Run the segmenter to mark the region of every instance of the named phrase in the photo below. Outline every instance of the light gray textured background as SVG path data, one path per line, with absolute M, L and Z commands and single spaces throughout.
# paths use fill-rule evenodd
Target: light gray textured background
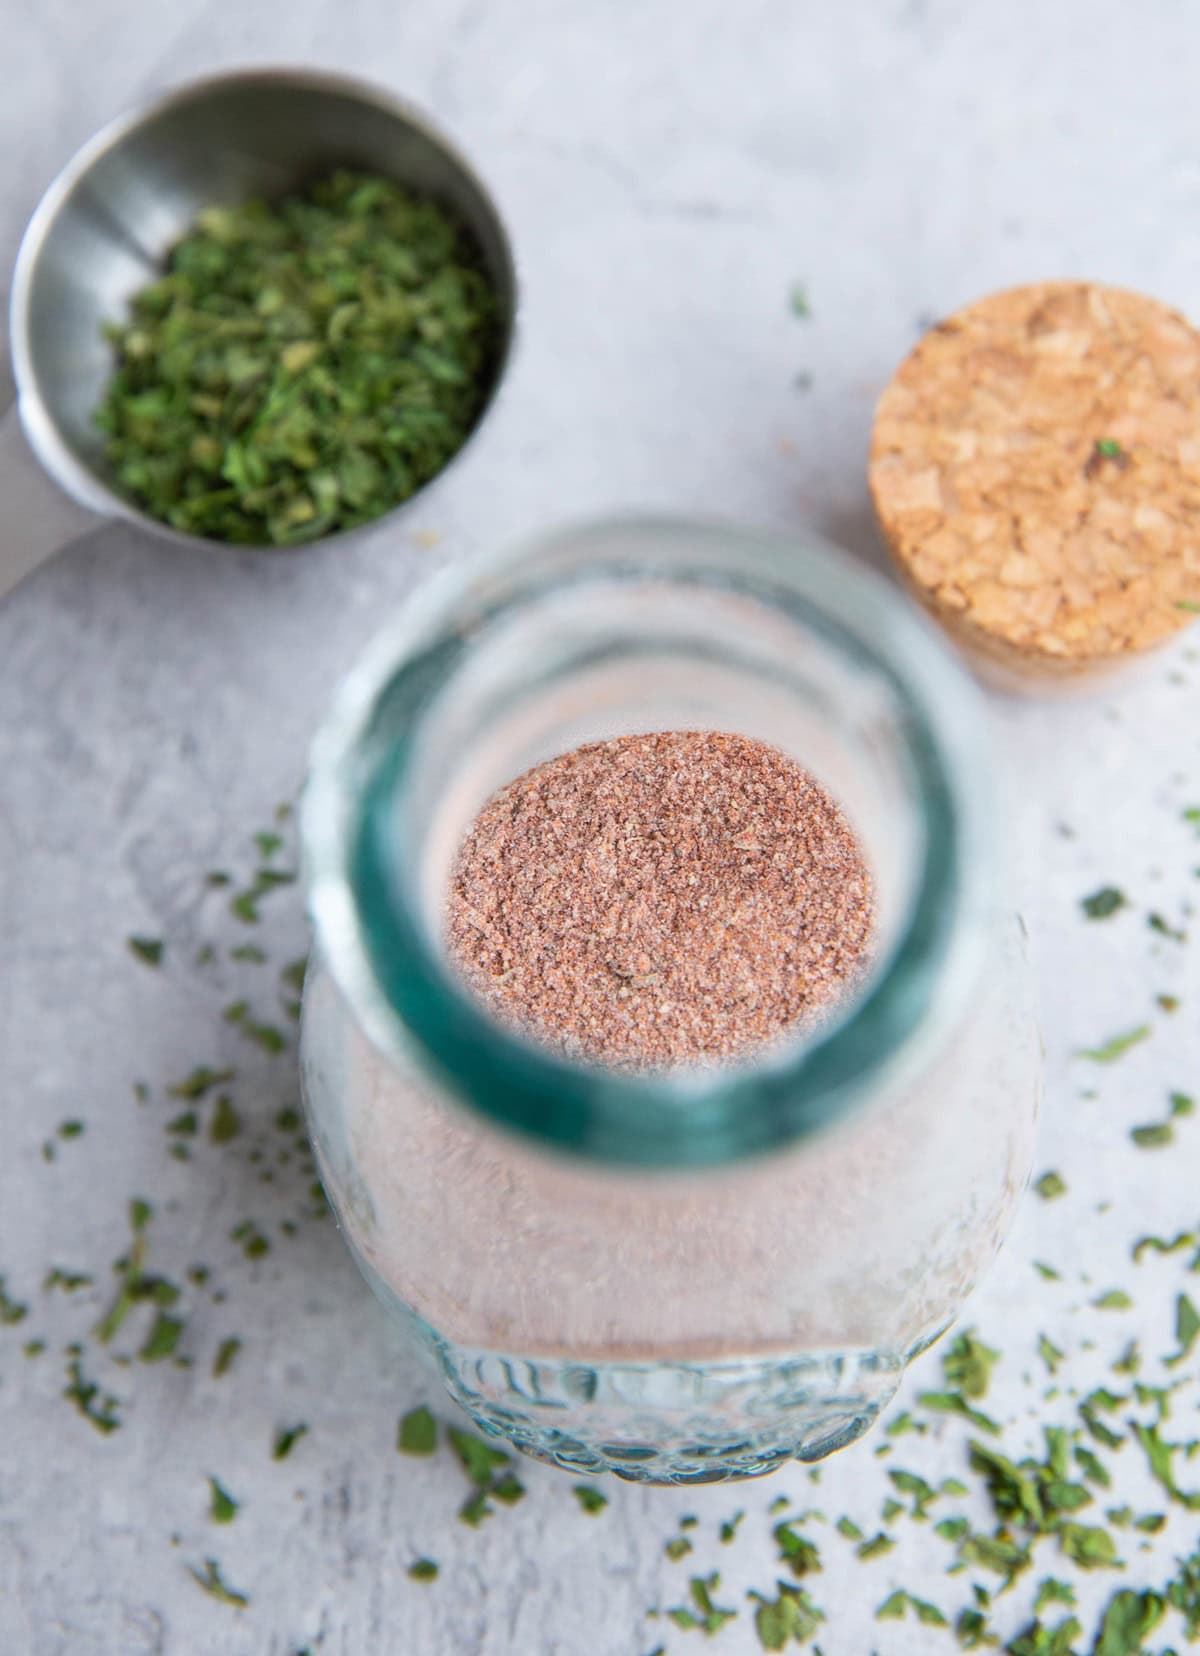
M 306 1219 L 290 1240 L 277 1224 L 303 1207 L 303 1179 L 261 1185 L 241 1146 L 167 1159 L 161 1087 L 198 1063 L 236 1057 L 243 1115 L 263 1123 L 293 1093 L 291 1058 L 247 1057 L 219 1010 L 243 990 L 268 1008 L 273 968 L 190 967 L 201 941 L 242 939 L 202 871 L 249 864 L 248 836 L 296 786 L 311 731 L 338 673 L 424 569 L 560 518 L 626 505 L 698 509 L 783 527 L 807 521 L 873 556 L 862 475 L 873 397 L 925 319 L 1007 282 L 1078 273 L 1145 288 L 1200 314 L 1200 19 L 1189 0 L 977 4 L 908 0 L 837 6 L 770 0 L 613 0 L 173 1 L 0 0 L 0 286 L 41 188 L 91 130 L 133 100 L 191 74 L 233 62 L 308 61 L 374 75 L 430 108 L 478 160 L 511 224 L 524 283 L 523 333 L 512 379 L 484 439 L 401 528 L 328 556 L 179 558 L 112 527 L 67 551 L 0 609 L 0 1269 L 31 1315 L 0 1335 L 0 1650 L 7 1656 L 293 1656 L 640 1656 L 664 1639 L 673 1656 L 704 1641 L 643 1619 L 647 1608 L 681 1602 L 687 1570 L 661 1555 L 680 1512 L 702 1516 L 693 1565 L 724 1566 L 722 1600 L 744 1607 L 713 1650 L 756 1650 L 743 1590 L 775 1579 L 765 1507 L 781 1491 L 876 1529 L 882 1474 L 871 1440 L 826 1468 L 818 1491 L 798 1471 L 749 1489 L 667 1493 L 617 1487 L 602 1518 L 579 1515 L 565 1480 L 531 1467 L 527 1501 L 473 1533 L 454 1520 L 463 1480 L 451 1461 L 405 1462 L 392 1451 L 396 1414 L 430 1389 L 382 1325 L 329 1225 Z M 970 1316 L 1006 1353 L 993 1406 L 1036 1442 L 1027 1374 L 1041 1328 L 1070 1350 L 1075 1385 L 1132 1333 L 1170 1349 L 1169 1279 L 1118 1322 L 1085 1308 L 1094 1288 L 1130 1281 L 1129 1238 L 1194 1222 L 1197 1122 L 1172 1153 L 1135 1152 L 1129 1124 L 1162 1116 L 1167 1087 L 1200 1088 L 1195 951 L 1146 930 L 1147 908 L 1181 919 L 1200 851 L 1179 811 L 1200 802 L 1194 653 L 1184 646 L 1135 687 L 1082 704 L 996 704 L 1003 745 L 1013 752 L 1014 890 L 1038 946 L 1050 1082 L 1041 1164 L 1063 1168 L 1072 1193 L 1053 1206 L 1033 1200 Z M 87 1362 L 124 1401 L 124 1429 L 104 1440 L 62 1402 L 63 1345 L 95 1322 L 135 1192 L 156 1200 L 153 1264 L 174 1275 L 203 1259 L 226 1300 L 188 1292 L 187 1369 Z M 832 1536 L 815 1593 L 828 1612 L 824 1656 L 907 1656 L 949 1636 L 871 1617 L 898 1581 L 950 1606 L 945 1547 L 910 1523 L 895 1554 L 864 1567 Z M 1068 1054 L 1148 1016 L 1155 1037 L 1111 1070 L 1089 1072 Z M 261 933 L 278 965 L 303 947 L 298 898 L 272 898 Z M 253 1604 L 238 1614 L 200 1594 L 185 1569 L 210 1554 Z M 1101 928 L 1082 921 L 1077 899 L 1106 880 L 1126 886 L 1137 906 Z M 204 1476 L 214 1472 L 245 1504 L 228 1530 L 207 1522 Z M 272 1253 L 250 1266 L 227 1237 L 249 1215 L 273 1236 Z M 95 1289 L 44 1297 L 38 1283 L 52 1263 L 96 1274 Z M 129 931 L 166 937 L 168 963 L 153 974 L 125 952 Z M 274 1427 L 303 1419 L 311 1430 L 285 1464 L 268 1456 Z M 207 1377 L 216 1340 L 234 1331 L 246 1344 L 229 1377 Z M 949 1434 L 905 1463 L 957 1468 L 962 1438 Z M 88 1126 L 47 1165 L 40 1145 L 69 1116 Z M 741 1505 L 749 1512 L 736 1547 L 718 1547 L 712 1526 Z M 418 1551 L 443 1564 L 435 1587 L 411 1584 L 403 1569 Z M 1021 1625 L 1028 1592 L 997 1613 L 1005 1634 Z M 792 282 L 808 286 L 811 320 L 788 313 Z M 1041 1284 L 1031 1258 L 1056 1261 L 1065 1282 Z M 1173 1019 L 1154 1011 L 1160 990 L 1184 999 Z M 142 1110 L 129 1096 L 137 1076 L 156 1090 Z M 26 1362 L 19 1342 L 37 1334 L 50 1349 Z

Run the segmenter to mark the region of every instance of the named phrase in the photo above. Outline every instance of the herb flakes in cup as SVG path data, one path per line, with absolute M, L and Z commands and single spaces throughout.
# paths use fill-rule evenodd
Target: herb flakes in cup
M 208 208 L 171 253 L 166 274 L 133 296 L 128 322 L 108 330 L 119 360 L 96 413 L 116 487 L 146 512 L 186 534 L 246 545 L 294 545 L 367 523 L 404 501 L 443 468 L 465 441 L 484 408 L 500 356 L 496 298 L 468 231 L 441 206 L 382 178 L 341 170 L 283 201 Z

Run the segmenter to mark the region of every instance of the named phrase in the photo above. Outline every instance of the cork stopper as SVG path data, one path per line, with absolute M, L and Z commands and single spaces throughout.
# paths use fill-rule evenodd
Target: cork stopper
M 868 477 L 878 521 L 894 559 L 915 594 L 961 645 L 1025 678 L 1058 678 L 1100 671 L 1170 640 L 1200 610 L 1200 334 L 1177 312 L 1140 294 L 1090 283 L 1059 280 L 1001 292 L 963 309 L 931 330 L 903 362 L 877 404 Z

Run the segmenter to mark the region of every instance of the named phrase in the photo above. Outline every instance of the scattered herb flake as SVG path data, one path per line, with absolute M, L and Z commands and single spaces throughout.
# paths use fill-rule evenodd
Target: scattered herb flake
M 1043 1200 L 1052 1200 L 1066 1194 L 1068 1186 L 1062 1176 L 1057 1171 L 1049 1170 L 1033 1182 L 1033 1188 Z
M 400 1419 L 397 1435 L 397 1448 L 399 1452 L 416 1456 L 428 1456 L 435 1452 L 437 1444 L 437 1422 L 427 1406 L 421 1405 L 409 1411 Z
M 217 1070 L 204 1066 L 199 1066 L 181 1081 L 167 1088 L 171 1096 L 188 1101 L 197 1101 L 215 1088 L 231 1082 L 234 1078 L 234 1073 L 231 1069 Z
M 240 1337 L 230 1336 L 222 1340 L 218 1348 L 214 1361 L 212 1371 L 213 1378 L 220 1378 L 228 1372 L 241 1347 Z
M 510 1454 L 496 1448 L 475 1434 L 457 1427 L 448 1427 L 447 1436 L 469 1479 L 481 1489 L 489 1489 L 495 1474 L 510 1464 Z
M 1042 1359 L 1051 1375 L 1056 1374 L 1059 1364 L 1065 1359 L 1065 1355 L 1044 1333 L 1039 1335 L 1038 1346 L 1038 1354 Z
M 106 1435 L 119 1428 L 121 1422 L 116 1412 L 118 1405 L 116 1399 L 109 1395 L 103 1395 L 97 1382 L 90 1380 L 83 1374 L 80 1354 L 75 1352 L 68 1362 L 68 1386 L 64 1389 L 63 1396 L 74 1404 L 78 1410 L 101 1434 Z
M 73 1292 L 92 1285 L 93 1279 L 88 1273 L 73 1272 L 56 1266 L 46 1272 L 42 1285 L 43 1291 L 48 1291 L 58 1288 L 66 1292 Z
M 793 1575 L 801 1579 L 809 1574 L 820 1572 L 821 1564 L 819 1551 L 815 1544 L 796 1529 L 793 1522 L 785 1521 L 774 1525 L 773 1536 L 779 1551 L 780 1561 L 785 1563 Z
M 977 1399 L 986 1395 L 992 1369 L 1000 1359 L 1000 1353 L 977 1340 L 974 1329 L 968 1329 L 956 1337 L 942 1357 L 943 1371 L 948 1388 L 958 1388 L 967 1398 Z
M 216 1144 L 225 1144 L 236 1136 L 240 1128 L 240 1119 L 229 1095 L 221 1094 L 217 1099 L 209 1127 L 209 1140 Z
M 1154 1148 L 1163 1147 L 1172 1143 L 1174 1138 L 1174 1130 L 1169 1122 L 1136 1126 L 1130 1130 L 1130 1138 L 1140 1148 Z
M 223 1580 L 217 1561 L 211 1558 L 205 1558 L 203 1572 L 193 1567 L 189 1567 L 189 1573 L 202 1589 L 217 1601 L 239 1609 L 247 1607 L 250 1601 L 246 1595 L 232 1588 Z
M 306 1423 L 300 1423 L 295 1426 L 287 1428 L 278 1428 L 275 1433 L 272 1446 L 272 1458 L 278 1462 L 288 1457 L 295 1445 L 309 1431 Z
M 754 1591 L 747 1595 L 759 1605 L 755 1613 L 755 1630 L 762 1650 L 773 1652 L 783 1651 L 789 1642 L 804 1644 L 815 1636 L 825 1616 L 803 1587 L 779 1580 L 776 1585 L 777 1596 L 774 1600 Z
M 961 1393 L 953 1391 L 924 1392 L 918 1397 L 921 1405 L 934 1411 L 961 1415 L 977 1428 L 998 1435 L 1001 1427 L 993 1418 L 968 1404 Z
M 409 1565 L 407 1572 L 410 1579 L 423 1583 L 430 1583 L 436 1580 L 439 1574 L 439 1565 L 431 1559 L 422 1556 Z
M 1117 1060 L 1133 1047 L 1151 1037 L 1152 1031 L 1150 1024 L 1142 1024 L 1128 1031 L 1114 1036 L 1099 1046 L 1088 1048 L 1078 1049 L 1075 1056 L 1099 1063 L 1109 1063 Z
M 608 1506 L 608 1497 L 604 1492 L 593 1485 L 583 1484 L 573 1485 L 573 1492 L 583 1513 L 596 1516 Z
M 1087 919 L 1096 920 L 1108 918 L 1127 905 L 1128 900 L 1120 889 L 1112 886 L 1104 886 L 1081 900 L 1081 907 Z
M 126 941 L 130 952 L 145 965 L 157 968 L 161 963 L 164 951 L 164 944 L 162 940 L 136 936 L 129 936 Z
M 210 1494 L 209 1518 L 216 1523 L 228 1523 L 233 1521 L 239 1509 L 239 1502 L 233 1498 L 217 1479 L 210 1475 L 208 1479 Z
M 173 1354 L 179 1338 L 185 1325 L 182 1321 L 171 1317 L 163 1312 L 158 1312 L 150 1331 L 138 1353 L 139 1358 L 145 1362 L 158 1361 Z
M 1179 1293 L 1176 1302 L 1175 1335 L 1180 1348 L 1177 1352 L 1165 1359 L 1166 1366 L 1171 1367 L 1185 1361 L 1190 1354 L 1200 1332 L 1200 1314 L 1187 1294 Z

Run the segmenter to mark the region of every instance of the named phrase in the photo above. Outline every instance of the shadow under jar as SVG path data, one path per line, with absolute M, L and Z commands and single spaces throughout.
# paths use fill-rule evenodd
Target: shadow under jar
M 653 1482 L 711 1481 L 765 1473 L 791 1457 L 814 1461 L 860 1436 L 893 1394 L 906 1364 L 944 1330 L 1005 1235 L 1031 1163 L 1041 1064 L 1019 922 L 1006 911 L 993 860 L 995 828 L 982 710 L 969 680 L 895 590 L 830 547 L 684 521 L 620 521 L 560 533 L 432 583 L 345 682 L 315 749 L 303 816 L 316 949 L 305 992 L 301 1074 L 327 1193 L 367 1282 L 434 1360 L 449 1392 L 483 1429 L 560 1466 Z M 768 742 L 799 762 L 838 802 L 859 838 L 874 880 L 875 939 L 868 973 L 822 1022 L 728 1067 L 644 1073 L 579 1065 L 495 1021 L 448 964 L 443 933 L 450 876 L 465 833 L 494 791 L 544 760 L 600 738 L 675 730 L 730 732 Z

